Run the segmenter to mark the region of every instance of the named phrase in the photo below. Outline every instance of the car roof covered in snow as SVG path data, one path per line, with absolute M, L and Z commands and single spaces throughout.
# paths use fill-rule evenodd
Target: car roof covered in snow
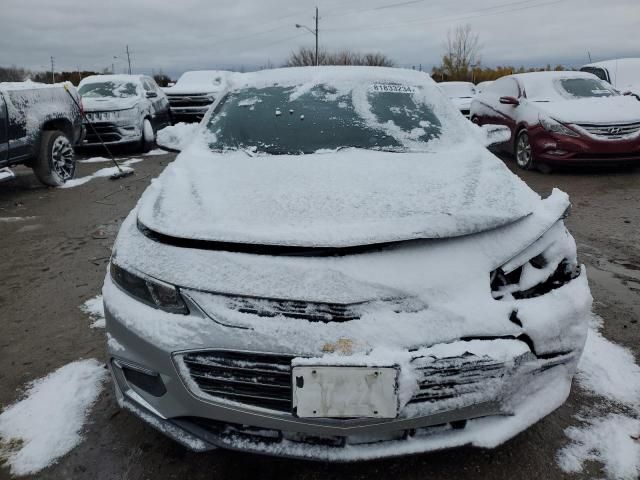
M 30 80 L 27 80 L 23 82 L 0 82 L 0 91 L 30 90 L 36 89 L 51 88 L 56 88 L 61 87 L 66 84 L 72 87 L 72 84 L 68 82 L 49 84 L 34 82 Z
M 293 67 L 265 70 L 234 75 L 231 80 L 233 88 L 266 86 L 277 84 L 289 86 L 307 84 L 325 84 L 345 83 L 356 84 L 368 81 L 384 81 L 402 83 L 423 83 L 435 84 L 427 73 L 407 69 L 386 67 L 348 66 L 311 66 L 309 67 Z
M 127 75 L 129 74 L 108 74 L 106 75 L 93 75 L 86 77 L 81 80 L 80 85 L 90 83 L 103 82 L 107 82 L 109 81 L 123 83 L 129 82 L 133 83 L 140 84 L 142 79 L 146 77 L 145 75 L 137 74 Z
M 596 67 L 605 68 L 608 72 L 613 85 L 620 88 L 633 85 L 640 85 L 640 58 L 623 58 L 591 63 L 583 66 L 582 68 L 589 67 L 595 68 Z

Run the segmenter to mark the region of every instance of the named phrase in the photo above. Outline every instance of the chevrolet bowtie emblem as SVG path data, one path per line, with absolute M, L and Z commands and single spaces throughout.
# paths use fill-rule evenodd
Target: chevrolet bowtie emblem
M 334 343 L 327 343 L 323 345 L 322 350 L 325 353 L 338 353 L 344 355 L 349 355 L 353 354 L 353 350 L 354 344 L 353 340 L 346 338 L 340 338 Z

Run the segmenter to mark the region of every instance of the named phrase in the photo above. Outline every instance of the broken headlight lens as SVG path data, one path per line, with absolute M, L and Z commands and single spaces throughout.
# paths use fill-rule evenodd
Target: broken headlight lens
M 110 274 L 115 283 L 123 290 L 137 299 L 151 306 L 165 311 L 170 313 L 183 314 L 188 315 L 189 311 L 177 288 L 168 284 L 135 275 L 117 265 L 112 261 L 110 265 Z
M 562 221 L 559 221 L 547 232 L 530 246 L 500 267 L 491 272 L 490 281 L 492 294 L 495 299 L 500 300 L 522 299 L 538 297 L 564 285 L 581 274 L 577 259 L 575 242 L 565 227 Z

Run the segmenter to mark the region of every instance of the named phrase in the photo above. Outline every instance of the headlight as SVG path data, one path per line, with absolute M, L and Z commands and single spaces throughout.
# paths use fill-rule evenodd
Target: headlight
M 143 278 L 133 274 L 117 265 L 112 261 L 110 265 L 110 271 L 111 277 L 118 286 L 126 292 L 137 299 L 151 306 L 172 313 L 188 315 L 189 311 L 177 288 L 168 284 L 147 278 Z
M 543 295 L 569 282 L 580 274 L 580 269 L 577 263 L 577 258 L 575 242 L 564 225 L 562 221 L 558 221 L 551 229 L 522 252 L 491 273 L 490 279 L 492 294 L 495 299 L 505 300 L 531 298 Z
M 539 119 L 540 123 L 544 129 L 550 132 L 562 135 L 575 137 L 579 137 L 578 133 L 570 129 L 559 122 L 549 117 L 544 116 L 540 114 Z

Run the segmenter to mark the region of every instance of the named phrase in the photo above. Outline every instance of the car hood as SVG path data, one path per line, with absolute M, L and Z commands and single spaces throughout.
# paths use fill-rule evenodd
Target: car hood
M 167 95 L 186 94 L 184 95 L 193 94 L 218 93 L 223 88 L 219 86 L 215 86 L 210 83 L 203 82 L 201 83 L 190 83 L 183 85 L 176 85 L 172 87 L 168 87 L 163 89 Z
M 469 109 L 472 101 L 473 101 L 473 97 L 452 97 L 450 99 L 455 106 L 459 109 Z
M 138 97 L 114 98 L 96 97 L 83 97 L 82 100 L 84 110 L 89 112 L 94 111 L 110 111 L 127 109 L 135 107 L 140 100 Z
M 629 96 L 612 96 L 614 97 L 596 98 L 588 98 L 550 102 L 534 102 L 538 107 L 550 116 L 555 119 L 565 123 L 619 123 L 640 121 L 640 102 L 635 97 Z
M 259 245 L 340 248 L 423 238 L 440 238 L 464 235 L 504 225 L 529 214 L 541 198 L 490 153 L 480 147 L 451 149 L 436 153 L 395 153 L 353 149 L 336 152 L 301 155 L 249 156 L 241 152 L 213 153 L 203 146 L 191 144 L 152 184 L 142 197 L 138 212 L 138 221 L 153 232 L 177 238 Z

